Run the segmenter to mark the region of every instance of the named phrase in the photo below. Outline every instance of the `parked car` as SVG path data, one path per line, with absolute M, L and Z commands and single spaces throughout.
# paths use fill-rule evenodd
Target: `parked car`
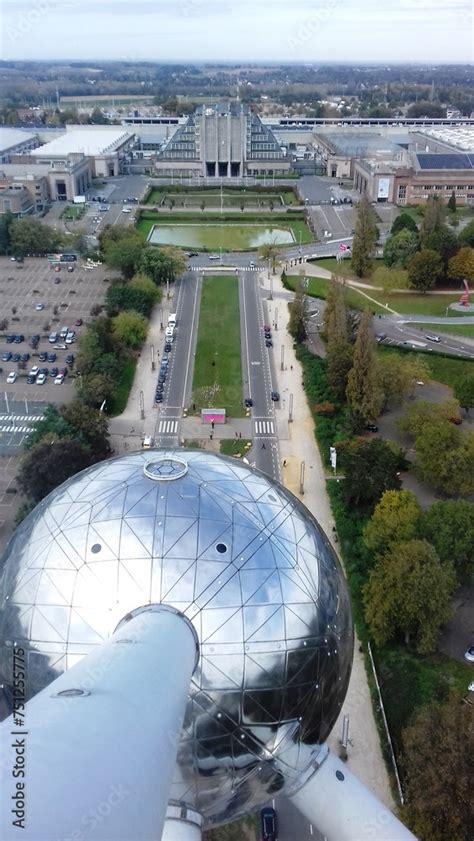
M 15 336 L 14 341 L 14 342 L 18 344 L 23 342 L 25 338 L 23 334 L 19 334 Z
M 7 383 L 15 383 L 17 379 L 17 373 L 15 372 L 10 372 L 7 378 Z
M 36 384 L 38 385 L 42 385 L 46 382 L 47 376 L 47 374 L 40 372 L 37 377 L 36 380 Z
M 277 402 L 281 399 L 280 398 L 279 392 L 275 391 L 271 391 L 271 399 L 273 402 Z
M 273 343 L 271 339 L 266 339 L 265 344 L 267 348 L 269 348 L 273 347 Z
M 171 352 L 172 348 L 172 347 L 171 343 L 167 342 L 164 347 L 164 352 L 167 353 Z
M 30 357 L 30 355 L 28 352 L 21 354 L 21 360 L 22 362 L 26 362 L 29 361 Z
M 82 326 L 83 322 L 83 320 L 82 318 L 78 318 L 74 323 L 75 326 Z
M 67 346 L 63 343 L 57 343 L 59 344 L 54 344 L 54 349 L 57 350 L 65 350 Z
M 155 394 L 155 401 L 156 403 L 160 403 L 163 402 L 163 394 L 162 392 Z
M 47 360 L 49 363 L 53 363 L 55 362 L 57 358 L 57 354 L 55 353 L 49 353 L 47 356 Z
M 373 423 L 368 423 L 364 426 L 366 430 L 371 432 L 374 433 L 378 432 L 378 426 Z
M 68 373 L 68 369 L 67 367 L 63 367 L 59 369 L 59 373 L 61 376 L 66 377 Z
M 30 370 L 28 374 L 28 376 L 32 376 L 36 378 L 37 374 L 39 373 L 39 369 L 38 366 L 34 365 Z
M 36 376 L 29 374 L 28 375 L 26 381 L 27 384 L 35 384 L 36 380 Z
M 253 406 L 253 402 L 252 398 L 245 398 L 244 405 L 245 403 L 245 407 L 249 408 Z
M 47 376 L 49 372 L 49 368 L 45 367 L 43 367 L 39 369 L 39 374 L 43 374 L 43 375 Z
M 56 332 L 51 332 L 48 339 L 49 343 L 53 344 L 57 342 L 59 337 L 58 333 Z
M 50 370 L 50 375 L 53 379 L 54 378 L 57 376 L 58 376 L 59 372 L 57 367 L 52 367 Z
M 271 326 L 269 325 L 264 325 L 263 328 L 264 332 L 270 332 L 271 330 Z
M 19 362 L 21 359 L 21 354 L 17 353 L 13 353 L 15 354 L 12 354 L 11 361 L 14 362 Z
M 14 342 L 14 340 L 15 336 L 10 334 L 8 335 L 6 335 L 6 343 L 8 343 L 9 344 Z
M 57 264 L 54 268 L 54 272 L 57 273 L 59 273 L 61 271 L 61 267 L 58 265 Z
M 54 378 L 54 384 L 58 384 L 59 385 L 63 383 L 64 381 L 64 376 L 60 374 Z
M 385 339 L 387 338 L 387 334 L 383 333 L 378 333 L 377 335 L 376 333 L 376 338 L 377 342 L 381 342 Z
M 276 813 L 274 809 L 270 807 L 266 807 L 261 810 L 261 835 L 262 841 L 277 841 L 277 826 Z
M 40 352 L 38 358 L 40 362 L 44 362 L 47 361 L 48 357 L 48 353 L 44 351 L 42 352 Z
M 69 273 L 73 273 L 74 271 L 74 267 L 73 265 L 69 265 L 67 268 L 67 272 Z
M 474 663 L 474 645 L 471 645 L 466 651 L 464 655 L 464 658 L 467 662 Z
M 66 335 L 65 342 L 67 344 L 71 344 L 75 342 L 76 340 L 75 332 L 71 331 Z
M 67 355 L 65 360 L 67 364 L 72 365 L 74 364 L 75 358 L 74 354 L 71 353 Z
M 12 358 L 12 353 L 10 352 L 4 352 L 2 356 L 2 360 L 3 362 L 7 362 L 11 360 Z
M 45 305 L 42 303 L 38 303 L 37 305 L 36 303 L 35 309 L 36 311 L 40 311 L 44 310 Z

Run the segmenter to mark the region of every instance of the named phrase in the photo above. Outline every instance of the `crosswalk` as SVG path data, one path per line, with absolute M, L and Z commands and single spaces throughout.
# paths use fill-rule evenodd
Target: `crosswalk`
M 256 436 L 267 435 L 275 435 L 274 422 L 270 420 L 258 420 L 254 422 L 254 433 Z
M 248 266 L 232 266 L 222 265 L 218 264 L 213 266 L 191 266 L 188 270 L 196 272 L 200 272 L 207 271 L 210 269 L 215 269 L 232 271 L 247 271 L 260 272 L 265 271 L 265 266 L 256 266 L 252 267 Z
M 19 426 L 11 424 L 6 426 L 0 426 L 0 433 L 30 433 L 35 430 L 33 427 L 23 426 Z
M 43 419 L 43 415 L 21 415 L 0 414 L 0 422 L 6 422 L 4 421 L 15 422 L 23 422 L 27 421 L 30 423 L 34 423 Z
M 158 435 L 176 435 L 178 430 L 178 425 L 179 421 L 175 419 L 164 419 L 159 421 L 158 430 Z

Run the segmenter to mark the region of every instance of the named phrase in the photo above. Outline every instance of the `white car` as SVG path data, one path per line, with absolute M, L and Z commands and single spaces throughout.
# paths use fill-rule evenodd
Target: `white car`
M 76 339 L 74 330 L 70 332 L 68 332 L 65 338 L 65 343 L 68 344 L 74 343 Z
M 42 373 L 39 373 L 36 379 L 36 384 L 38 385 L 42 385 L 46 382 L 47 378 L 46 374 Z
M 40 311 L 44 310 L 44 306 L 46 306 L 42 303 L 38 303 L 37 305 L 36 303 L 35 309 L 36 311 Z
M 28 376 L 35 377 L 37 376 L 39 371 L 39 367 L 35 365 L 35 366 L 32 367 L 28 373 Z
M 60 374 L 54 380 L 54 384 L 62 385 L 60 384 L 62 384 L 64 380 L 64 376 Z
M 122 213 L 126 213 L 128 214 L 132 212 L 133 211 L 129 208 L 125 207 L 122 208 Z
M 17 373 L 15 372 L 10 372 L 10 373 L 7 378 L 7 383 L 15 383 L 17 379 Z

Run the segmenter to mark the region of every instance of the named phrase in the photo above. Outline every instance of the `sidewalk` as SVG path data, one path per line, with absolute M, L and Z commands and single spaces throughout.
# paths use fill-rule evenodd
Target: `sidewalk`
M 336 550 L 333 540 L 334 521 L 325 487 L 326 476 L 314 435 L 314 422 L 310 413 L 302 383 L 302 372 L 293 349 L 293 341 L 286 329 L 288 319 L 287 294 L 282 285 L 279 275 L 273 275 L 273 302 L 265 301 L 270 323 L 277 306 L 279 320 L 278 341 L 273 349 L 275 368 L 277 372 L 279 389 L 282 396 L 281 407 L 276 410 L 281 461 L 286 461 L 286 466 L 282 467 L 282 482 L 311 512 L 323 528 Z M 349 731 L 348 766 L 390 809 L 394 807 L 388 776 L 373 715 L 363 656 L 359 651 L 359 644 L 356 638 L 353 669 L 348 693 L 339 717 L 328 741 L 334 752 L 338 753 L 343 715 L 350 715 Z M 270 293 L 270 281 L 268 273 L 259 275 L 259 281 Z M 288 402 L 289 394 L 293 394 L 293 422 L 288 422 Z M 304 495 L 300 494 L 300 470 L 302 461 L 305 465 L 304 480 Z M 280 355 L 281 344 L 284 348 L 285 369 L 281 372 Z

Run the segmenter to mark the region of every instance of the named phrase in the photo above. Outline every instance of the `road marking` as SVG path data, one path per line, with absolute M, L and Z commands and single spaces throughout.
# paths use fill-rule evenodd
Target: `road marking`
M 178 420 L 160 420 L 158 427 L 158 435 L 176 435 L 178 428 Z
M 186 396 L 187 384 L 190 368 L 190 359 L 193 347 L 193 342 L 195 326 L 195 321 L 197 301 L 199 296 L 200 286 L 199 279 L 197 279 L 193 307 L 192 319 L 190 333 L 188 353 L 183 391 L 182 406 L 184 407 Z
M 247 368 L 248 393 L 248 397 L 252 398 L 251 385 L 249 353 L 248 329 L 247 320 L 246 291 L 246 285 L 244 279 L 240 278 L 239 280 L 241 285 L 243 306 L 244 322 L 245 344 L 246 348 Z M 251 365 L 256 364 L 252 362 Z
M 274 425 L 273 421 L 269 421 L 263 420 L 265 421 L 255 421 L 255 436 L 262 435 L 274 435 Z
M 311 823 L 309 825 L 310 833 L 311 837 L 313 834 L 313 827 Z

